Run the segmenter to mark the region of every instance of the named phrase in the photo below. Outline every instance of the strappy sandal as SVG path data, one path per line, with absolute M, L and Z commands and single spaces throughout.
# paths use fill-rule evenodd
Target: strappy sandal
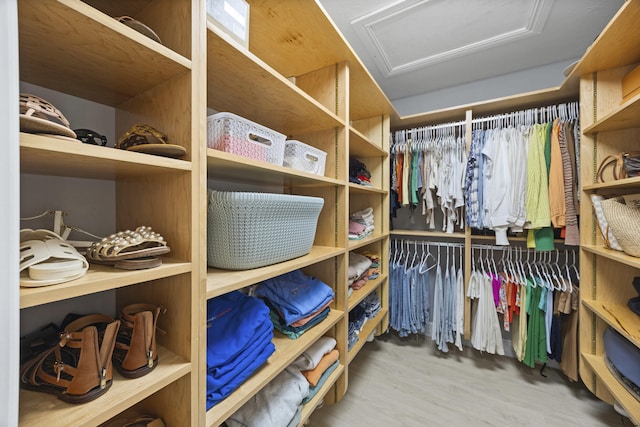
M 20 231 L 20 270 L 21 274 L 20 287 L 37 287 L 57 284 L 73 280 L 85 275 L 89 267 L 87 260 L 71 245 L 54 232 L 43 229 L 35 230 L 24 229 Z
M 128 230 L 119 232 L 102 239 L 98 242 L 94 242 L 87 250 L 86 255 L 87 259 L 92 263 L 113 265 L 117 268 L 128 269 L 140 269 L 156 267 L 161 265 L 161 259 L 156 256 L 171 252 L 167 244 L 162 235 L 153 231 L 151 227 L 145 226 L 141 226 L 132 231 Z
M 165 427 L 166 425 L 161 418 L 150 415 L 138 415 L 140 416 L 135 416 L 124 418 L 119 417 L 100 427 Z
M 183 157 L 186 153 L 186 149 L 179 145 L 168 143 L 168 136 L 149 125 L 143 124 L 135 124 L 117 140 L 115 148 L 120 149 L 150 154 L 176 158 Z
M 71 403 L 83 403 L 91 401 L 106 393 L 112 384 L 112 356 L 120 321 L 106 315 L 98 314 L 92 314 L 80 318 L 68 324 L 61 336 L 58 344 L 25 363 L 21 367 L 21 387 L 30 390 L 54 394 L 61 400 Z
M 167 312 L 165 307 L 148 304 L 132 304 L 123 308 L 120 318 L 121 326 L 117 338 L 113 358 L 114 365 L 120 374 L 128 378 L 137 378 L 151 372 L 157 365 L 156 331 L 164 332 L 157 329 L 158 316 Z

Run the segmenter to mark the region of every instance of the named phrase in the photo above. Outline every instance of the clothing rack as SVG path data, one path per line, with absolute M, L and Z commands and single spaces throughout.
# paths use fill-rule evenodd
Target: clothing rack
M 576 120 L 579 116 L 579 102 L 572 102 L 546 106 L 495 115 L 491 116 L 475 118 L 471 120 L 474 129 L 478 129 L 477 125 L 491 121 L 494 127 L 502 127 L 519 124 L 524 125 L 530 125 L 537 123 L 549 122 L 558 118 L 562 120 Z

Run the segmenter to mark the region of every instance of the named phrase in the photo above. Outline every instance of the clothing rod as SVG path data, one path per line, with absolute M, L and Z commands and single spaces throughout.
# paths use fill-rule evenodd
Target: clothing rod
M 445 242 L 434 242 L 423 240 L 413 240 L 395 239 L 390 240 L 394 242 L 398 242 L 401 244 L 409 244 L 420 245 L 424 244 L 430 246 L 448 247 L 461 248 L 465 246 L 463 243 Z
M 578 107 L 578 101 L 571 102 L 558 104 L 532 108 L 529 109 L 516 111 L 490 116 L 474 118 L 470 121 L 473 123 L 479 123 L 513 117 L 517 115 L 524 114 L 529 114 L 532 112 L 536 114 L 536 115 L 540 112 L 549 108 L 557 107 L 561 105 L 564 105 L 568 107 L 574 106 Z

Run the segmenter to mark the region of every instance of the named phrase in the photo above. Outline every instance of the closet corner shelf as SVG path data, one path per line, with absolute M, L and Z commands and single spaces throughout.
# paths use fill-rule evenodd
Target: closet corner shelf
M 617 130 L 640 127 L 640 93 L 625 103 L 621 105 L 594 123 L 583 130 L 583 134 L 593 134 L 599 132 Z
M 465 239 L 465 232 L 457 232 L 451 233 L 435 231 L 419 230 L 392 230 L 389 234 L 393 236 L 407 236 L 426 237 L 438 238 L 461 239 Z
M 20 397 L 19 414 L 20 426 L 45 426 L 52 427 L 85 426 L 98 425 L 112 418 L 114 414 L 123 411 L 180 378 L 191 372 L 191 364 L 187 361 L 163 347 L 158 345 L 158 365 L 152 372 L 140 378 L 130 379 L 122 377 L 114 370 L 114 379 L 111 387 L 107 393 L 94 401 L 83 404 L 70 404 L 57 399 L 53 394 L 24 390 L 20 389 Z
M 367 342 L 367 338 L 374 333 L 375 329 L 379 326 L 382 320 L 388 313 L 388 309 L 383 309 L 372 319 L 366 320 L 358 336 L 358 340 L 349 351 L 347 359 L 350 365 L 363 347 Z
M 348 240 L 348 249 L 351 250 L 359 248 L 384 239 L 388 235 L 381 234 L 377 234 L 373 233 L 375 234 L 363 238 L 360 240 Z
M 337 179 L 307 173 L 283 166 L 271 164 L 263 161 L 251 159 L 217 150 L 209 148 L 207 150 L 207 160 L 208 178 L 218 178 L 226 180 L 234 180 L 234 182 L 256 182 L 258 179 L 262 184 L 308 187 L 342 186 L 344 182 Z
M 324 397 L 344 372 L 344 365 L 340 364 L 330 375 L 326 380 L 322 387 L 310 401 L 303 405 L 301 417 L 299 425 L 304 426 L 314 411 L 318 406 L 323 401 Z
M 104 147 L 59 139 L 54 136 L 40 135 L 20 132 L 20 148 L 21 172 L 28 173 L 98 179 L 114 179 L 120 177 L 130 177 L 155 174 L 180 173 L 192 170 L 192 162 L 147 154 L 126 151 L 109 147 Z
M 344 316 L 344 312 L 337 310 L 331 309 L 327 318 L 308 330 L 297 339 L 291 339 L 274 330 L 274 339 L 275 351 L 265 363 L 237 389 L 223 400 L 206 412 L 206 426 L 218 426 L 243 405 L 254 395 L 288 366 L 314 342 L 322 336 Z
M 150 39 L 81 1 L 64 1 L 45 0 L 33 2 L 20 2 L 18 9 L 19 16 L 20 62 L 21 80 L 110 106 L 115 106 L 191 69 L 191 61 L 166 47 Z M 97 50 L 87 49 L 87 46 L 102 46 Z M 145 67 L 141 64 L 153 64 L 153 67 Z
M 369 281 L 358 290 L 354 290 L 352 294 L 348 299 L 348 311 L 350 311 L 356 306 L 370 294 L 380 287 L 381 283 L 387 278 L 387 274 L 379 274 L 381 275 L 377 278 Z
M 605 247 L 594 245 L 581 245 L 581 249 L 599 256 L 618 262 L 622 263 L 637 269 L 640 269 L 640 258 L 627 255 L 623 252 L 604 248 Z
M 588 299 L 582 299 L 584 305 L 636 346 L 640 348 L 640 322 L 638 316 L 628 308 L 625 304 L 606 302 Z
M 250 270 L 223 270 L 209 267 L 207 277 L 206 298 L 208 299 L 216 297 L 234 290 L 240 289 L 245 287 L 276 276 L 317 263 L 344 253 L 344 249 L 340 248 L 320 246 L 313 246 L 309 254 L 280 263 Z
M 243 117 L 287 135 L 313 132 L 346 126 L 343 120 L 319 102 L 292 83 L 263 61 L 245 49 L 237 50 L 237 44 L 229 44 L 226 37 L 221 35 L 222 31 L 210 21 L 207 26 L 207 105 L 218 111 L 231 111 Z
M 601 382 L 628 414 L 634 425 L 640 425 L 640 402 L 630 393 L 626 389 L 612 374 L 606 364 L 603 356 L 582 353 L 582 357 L 585 362 L 600 380 Z
M 82 277 L 75 280 L 55 285 L 29 288 L 20 288 L 20 305 L 21 309 L 40 305 L 61 300 L 119 288 L 142 282 L 155 280 L 190 272 L 191 268 L 191 263 L 168 258 L 162 256 L 162 265 L 158 267 L 144 270 L 121 270 L 108 266 L 91 264 L 87 273 Z
M 583 190 L 588 192 L 607 191 L 607 192 L 612 191 L 611 192 L 619 190 L 627 190 L 635 188 L 640 188 L 640 177 L 632 177 L 608 182 L 600 183 L 589 184 L 583 186 Z
M 385 195 L 389 192 L 386 190 L 371 186 L 365 186 L 358 184 L 350 182 L 349 185 L 350 193 L 355 194 L 378 194 Z
M 384 158 L 388 157 L 388 153 L 372 141 L 359 131 L 351 126 L 349 128 L 351 139 L 350 137 L 349 150 L 349 155 L 358 158 L 364 158 L 379 157 Z

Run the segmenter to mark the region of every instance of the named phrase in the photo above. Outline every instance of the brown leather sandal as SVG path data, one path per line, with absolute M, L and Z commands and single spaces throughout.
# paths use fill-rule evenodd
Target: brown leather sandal
M 65 329 L 60 335 L 60 340 L 58 344 L 23 364 L 21 368 L 21 387 L 30 390 L 55 394 L 61 400 L 72 403 L 83 403 L 91 401 L 104 394 L 110 387 L 112 383 L 112 357 L 120 322 L 109 316 L 100 314 L 92 314 L 80 318 L 68 324 Z
M 157 366 L 158 357 L 156 343 L 156 332 L 161 331 L 157 329 L 157 322 L 159 315 L 167 312 L 165 307 L 148 304 L 134 304 L 124 307 L 120 318 L 121 324 L 114 350 L 113 361 L 119 373 L 128 378 L 136 378 L 148 374 Z

